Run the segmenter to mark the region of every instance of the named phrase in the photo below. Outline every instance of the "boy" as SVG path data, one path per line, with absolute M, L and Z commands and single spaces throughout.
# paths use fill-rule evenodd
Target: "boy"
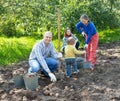
M 73 37 L 69 37 L 67 41 L 67 45 L 65 49 L 65 55 L 66 69 L 66 75 L 68 79 L 71 75 L 71 66 L 73 66 L 73 69 L 74 73 L 78 73 L 79 71 L 77 67 L 77 64 L 75 55 L 78 54 L 82 54 L 82 52 L 77 50 L 75 47 L 75 39 Z

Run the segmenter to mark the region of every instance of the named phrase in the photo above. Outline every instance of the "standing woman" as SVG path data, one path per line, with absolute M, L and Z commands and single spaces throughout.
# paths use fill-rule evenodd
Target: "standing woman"
M 70 28 L 67 27 L 64 34 L 62 46 L 62 49 L 63 53 L 67 44 L 67 41 L 69 37 L 73 37 L 75 40 L 75 46 L 78 51 L 80 44 L 81 43 L 77 40 L 79 39 L 73 34 L 72 33 L 70 29 Z
M 85 36 L 86 40 L 85 43 L 84 48 L 87 49 L 87 61 L 91 62 L 92 65 L 91 66 L 92 71 L 94 68 L 94 66 L 96 62 L 96 52 L 98 44 L 99 37 L 97 32 L 96 29 L 96 28 L 92 21 L 90 21 L 89 17 L 85 14 L 83 14 L 80 18 L 80 23 L 79 21 L 76 25 L 77 30 L 84 36 Z

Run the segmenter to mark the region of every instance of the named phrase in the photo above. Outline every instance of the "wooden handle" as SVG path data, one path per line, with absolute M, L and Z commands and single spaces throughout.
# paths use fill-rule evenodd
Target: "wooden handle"
M 58 7 L 58 52 L 60 52 L 60 9 Z

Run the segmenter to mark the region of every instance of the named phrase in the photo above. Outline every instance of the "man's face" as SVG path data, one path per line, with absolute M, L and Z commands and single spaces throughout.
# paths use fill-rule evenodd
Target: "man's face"
M 45 33 L 43 38 L 44 42 L 46 45 L 50 43 L 52 39 L 52 34 L 48 32 L 46 33 Z

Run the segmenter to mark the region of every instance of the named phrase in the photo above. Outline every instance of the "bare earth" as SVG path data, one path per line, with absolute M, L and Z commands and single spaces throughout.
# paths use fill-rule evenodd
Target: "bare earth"
M 33 91 L 31 90 L 27 90 L 24 88 L 19 88 L 15 87 L 13 80 L 12 73 L 13 69 L 21 68 L 22 66 L 26 71 L 28 68 L 28 63 L 27 61 L 23 61 L 17 64 L 13 64 L 12 66 L 0 67 L 0 101 L 120 101 L 120 43 L 119 43 L 115 42 L 117 43 L 112 43 L 103 45 L 99 45 L 99 48 L 97 52 L 97 63 L 94 71 L 92 71 L 89 69 L 84 69 L 82 68 L 78 74 L 73 74 L 71 78 L 58 79 L 60 80 L 56 81 L 58 82 L 52 83 L 49 78 L 44 77 L 40 77 L 39 80 L 39 85 L 37 89 Z

